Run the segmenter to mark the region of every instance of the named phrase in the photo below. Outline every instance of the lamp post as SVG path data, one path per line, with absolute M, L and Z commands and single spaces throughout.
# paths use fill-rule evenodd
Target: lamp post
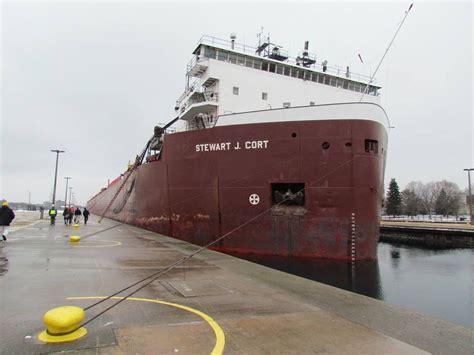
M 72 191 L 73 187 L 69 187 L 69 207 L 71 206 L 72 198 Z
M 68 188 L 68 183 L 69 179 L 73 179 L 70 177 L 64 177 L 66 180 L 66 186 L 65 195 L 64 206 L 64 210 L 67 206 L 67 202 Z
M 54 206 L 55 202 L 56 193 L 57 175 L 59 154 L 62 153 L 66 152 L 65 151 L 59 150 L 55 149 L 57 150 L 52 150 L 50 151 L 56 153 L 56 159 L 55 176 L 54 181 L 53 194 L 52 203 Z
M 474 168 L 468 168 L 462 170 L 467 171 L 468 175 L 468 183 L 469 201 L 470 220 L 470 224 L 473 225 L 474 223 L 473 219 L 472 202 L 471 182 L 470 177 L 470 171 L 473 171 L 474 169 Z
M 28 201 L 28 211 L 32 210 L 31 209 L 31 191 L 27 190 L 28 194 L 29 194 Z

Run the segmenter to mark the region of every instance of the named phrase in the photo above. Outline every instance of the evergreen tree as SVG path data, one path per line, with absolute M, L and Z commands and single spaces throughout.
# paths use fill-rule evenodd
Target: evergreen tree
M 386 203 L 386 214 L 389 215 L 396 216 L 401 214 L 401 195 L 400 193 L 398 184 L 394 178 L 392 178 L 390 182 L 387 194 Z
M 440 192 L 436 200 L 435 207 L 435 213 L 439 215 L 448 215 L 449 203 L 447 194 L 445 189 L 443 187 Z

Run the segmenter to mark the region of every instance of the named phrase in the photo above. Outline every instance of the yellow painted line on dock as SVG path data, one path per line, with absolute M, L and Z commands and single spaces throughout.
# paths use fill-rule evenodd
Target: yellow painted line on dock
M 111 243 L 103 245 L 84 245 L 83 246 L 84 242 L 81 242 L 81 244 L 77 244 L 79 243 L 72 244 L 74 248 L 96 248 L 113 247 L 122 245 L 122 243 L 118 241 L 113 241 L 113 240 L 111 241 L 102 241 L 105 242 L 111 242 Z
M 155 299 L 141 298 L 130 297 L 126 300 L 146 302 L 161 304 L 170 306 L 190 312 L 196 314 L 207 322 L 214 332 L 216 338 L 216 342 L 214 347 L 210 355 L 221 355 L 223 352 L 225 344 L 225 337 L 224 333 L 222 329 L 219 325 L 213 318 L 206 314 L 200 311 L 187 306 L 175 303 L 168 302 Z M 83 297 L 68 297 L 67 300 L 82 300 L 103 299 L 108 297 L 102 296 L 85 296 Z M 120 300 L 125 297 L 111 297 L 111 299 L 115 299 Z

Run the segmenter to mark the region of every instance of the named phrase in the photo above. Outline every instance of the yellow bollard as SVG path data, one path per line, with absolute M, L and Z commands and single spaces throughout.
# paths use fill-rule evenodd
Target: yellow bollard
M 73 225 L 73 229 L 78 230 L 79 228 L 79 223 L 78 225 L 77 223 Z
M 43 319 L 47 329 L 38 335 L 38 339 L 47 343 L 56 343 L 73 341 L 86 335 L 87 331 L 85 328 L 80 326 L 85 317 L 85 312 L 82 308 L 74 306 L 62 306 L 53 309 L 45 313 Z
M 69 237 L 69 241 L 72 243 L 76 243 L 80 241 L 81 237 L 76 235 L 73 235 Z

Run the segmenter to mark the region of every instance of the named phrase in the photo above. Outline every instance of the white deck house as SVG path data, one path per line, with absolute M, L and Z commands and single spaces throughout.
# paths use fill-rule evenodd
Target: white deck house
M 380 87 L 372 84 L 367 88 L 369 77 L 351 73 L 348 68 L 344 70 L 317 63 L 314 56 L 305 50 L 296 58 L 289 58 L 281 48 L 270 43 L 265 43 L 257 49 L 232 42 L 205 36 L 201 39 L 193 53 L 195 55 L 188 65 L 186 74 L 187 86 L 177 103 L 177 108 L 182 126 L 178 130 L 188 130 L 214 127 L 218 116 L 232 113 L 288 107 L 350 102 L 358 102 L 365 91 L 364 102 L 379 103 L 379 93 Z

